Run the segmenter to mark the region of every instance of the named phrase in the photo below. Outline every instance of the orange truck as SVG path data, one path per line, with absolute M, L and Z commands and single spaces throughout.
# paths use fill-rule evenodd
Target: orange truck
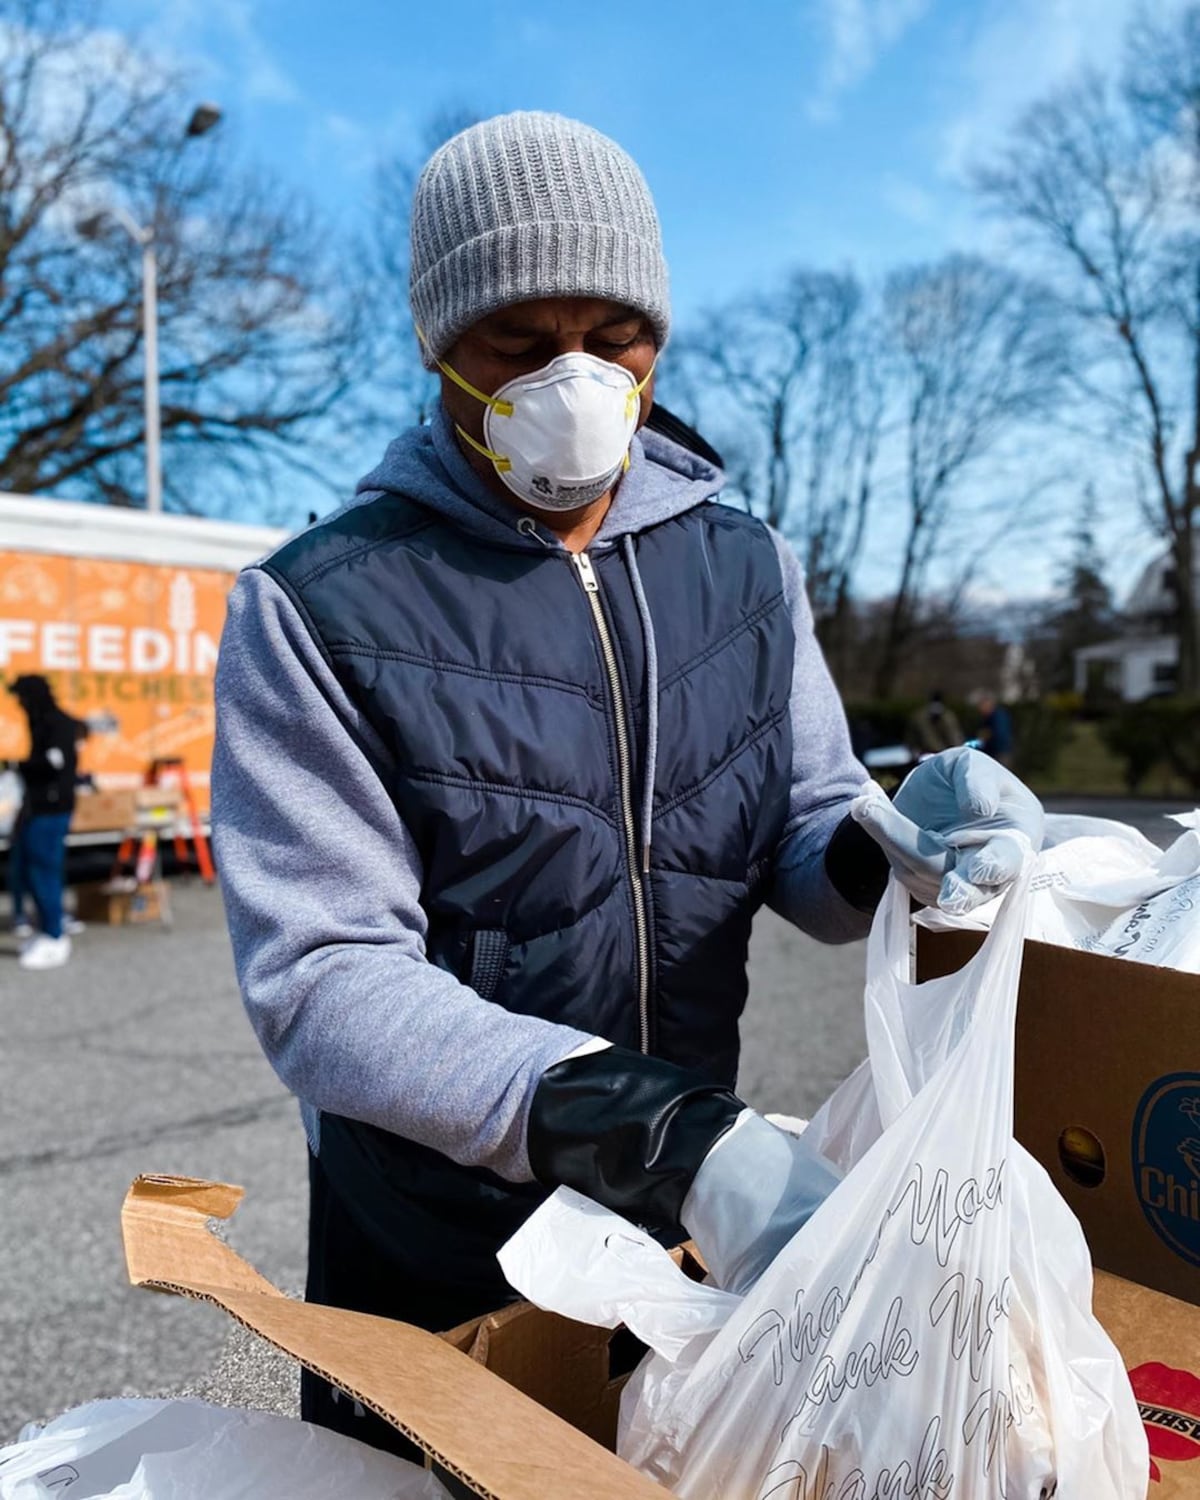
M 239 569 L 279 544 L 287 532 L 272 528 L 33 497 L 0 494 L 0 685 L 26 672 L 47 676 L 62 707 L 94 726 L 81 751 L 80 766 L 104 792 L 140 786 L 150 763 L 162 758 L 182 759 L 199 808 L 206 811 L 214 726 L 213 677 L 228 593 Z M 21 760 L 26 751 L 26 724 L 13 697 L 0 689 L 0 762 Z

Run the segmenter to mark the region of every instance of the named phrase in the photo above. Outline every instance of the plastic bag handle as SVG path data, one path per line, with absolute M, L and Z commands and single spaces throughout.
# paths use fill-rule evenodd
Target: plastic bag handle
M 964 1004 L 975 996 L 974 1008 L 958 1030 L 963 1034 L 979 1023 L 1010 1034 L 1013 1027 L 1026 928 L 1028 924 L 1033 856 L 1030 852 L 1005 895 L 999 913 L 979 950 L 954 976 L 917 983 L 910 978 L 911 911 L 909 893 L 893 875 L 877 912 L 868 941 L 865 1019 L 871 1068 L 882 1126 L 887 1127 L 909 1103 L 921 1086 L 921 1073 L 929 1065 L 925 1047 L 919 1057 L 909 1035 L 908 1014 L 934 1002 L 940 991 L 948 991 L 948 1003 Z M 928 1026 L 916 1028 L 927 1034 Z

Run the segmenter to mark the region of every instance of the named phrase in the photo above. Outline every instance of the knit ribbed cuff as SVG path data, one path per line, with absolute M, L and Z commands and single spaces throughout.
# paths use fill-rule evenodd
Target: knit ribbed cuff
M 669 288 L 665 262 L 657 246 L 624 230 L 601 224 L 565 222 L 530 222 L 500 227 L 462 243 L 438 261 L 413 285 L 411 294 L 414 319 L 424 335 L 423 357 L 428 368 L 453 345 L 460 334 L 487 315 L 509 305 L 549 297 L 570 296 L 603 298 L 634 307 L 650 319 L 660 349 L 669 332 Z

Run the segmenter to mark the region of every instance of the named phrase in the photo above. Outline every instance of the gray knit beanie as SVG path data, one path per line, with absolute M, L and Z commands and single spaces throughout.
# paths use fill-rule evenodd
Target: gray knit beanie
M 546 296 L 604 297 L 634 307 L 649 317 L 661 348 L 669 329 L 668 281 L 658 220 L 646 182 L 634 161 L 612 141 L 589 126 L 552 113 L 515 112 L 485 120 L 459 133 L 433 154 L 418 180 L 412 207 L 410 295 L 413 318 L 425 338 L 424 360 L 430 366 L 476 321 L 501 307 Z

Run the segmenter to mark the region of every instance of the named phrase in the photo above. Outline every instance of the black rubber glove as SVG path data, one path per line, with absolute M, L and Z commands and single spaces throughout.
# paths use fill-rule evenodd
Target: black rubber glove
M 732 1092 L 673 1065 L 629 1051 L 609 1048 L 565 1060 L 548 1070 L 534 1096 L 528 1135 L 529 1154 L 537 1178 L 546 1185 L 566 1185 L 642 1224 L 657 1228 L 683 1226 L 695 1241 L 718 1286 L 743 1293 L 831 1193 L 839 1180 L 836 1170 L 810 1147 L 805 1137 L 785 1134 L 744 1105 Z
M 546 1071 L 534 1095 L 528 1126 L 528 1151 L 535 1177 L 546 1186 L 567 1186 L 649 1228 L 678 1227 L 681 1207 L 696 1173 L 712 1146 L 731 1128 L 746 1106 L 732 1091 L 678 1066 L 628 1050 L 611 1047 L 562 1061 Z
M 852 907 L 865 913 L 874 912 L 885 891 L 890 871 L 887 857 L 878 843 L 849 813 L 836 828 L 825 851 L 824 862 L 826 873 L 837 891 Z

